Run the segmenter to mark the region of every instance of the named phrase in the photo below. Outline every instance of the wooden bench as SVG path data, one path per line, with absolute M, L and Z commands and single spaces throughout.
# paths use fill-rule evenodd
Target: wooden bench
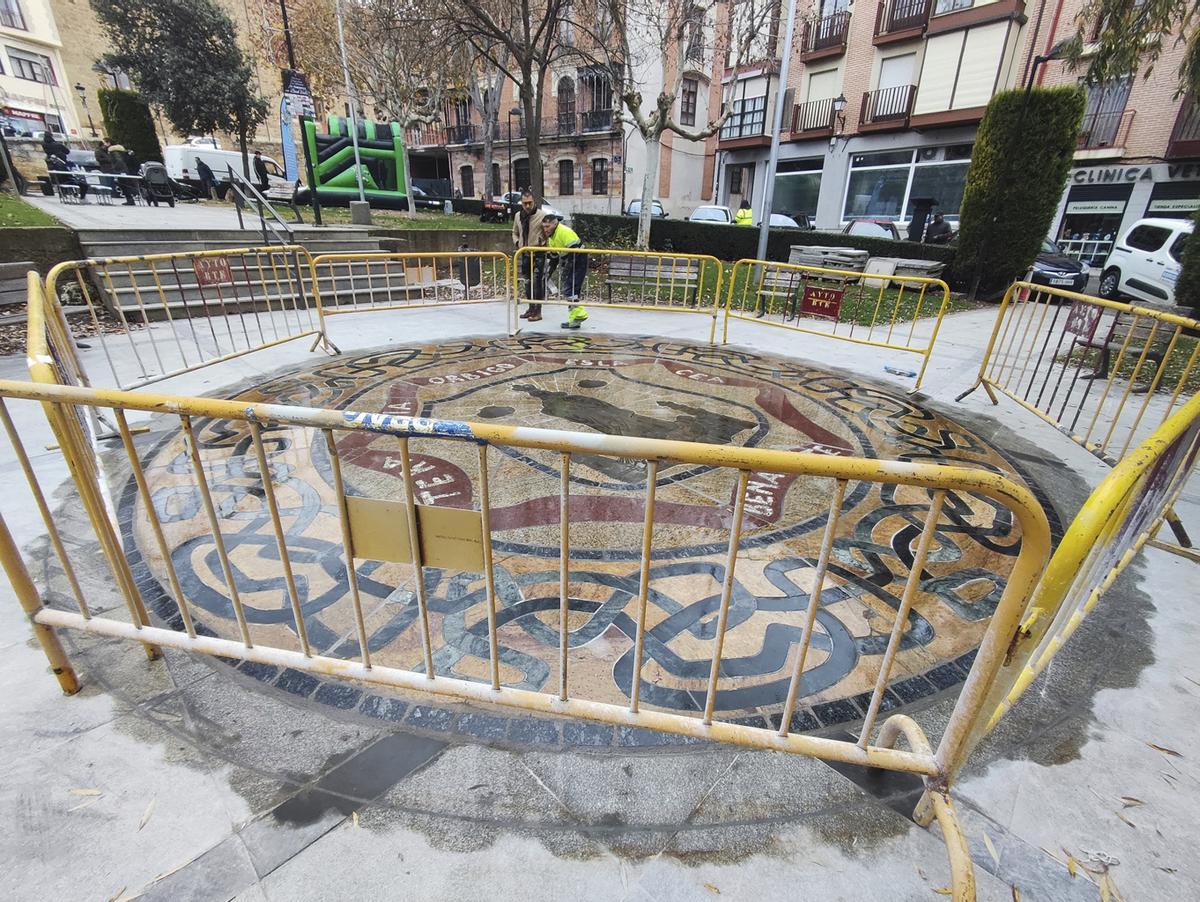
M 772 303 L 777 300 L 782 300 L 782 310 L 787 320 L 795 317 L 797 296 L 808 278 L 808 274 L 802 271 L 767 266 L 759 277 L 759 283 L 756 288 L 755 314 L 760 317 L 772 311 Z M 749 277 L 754 278 L 753 268 Z
M 300 225 L 304 223 L 296 198 L 301 182 L 298 180 L 290 184 L 282 184 L 275 183 L 270 186 L 263 196 L 275 206 L 284 205 L 290 208 L 295 217 L 294 222 Z
M 614 254 L 609 257 L 606 285 L 608 303 L 613 303 L 612 292 L 614 287 L 639 290 L 644 298 L 647 288 L 657 298 L 658 291 L 665 288 L 668 293 L 667 304 L 672 303 L 674 290 L 681 289 L 692 294 L 691 304 L 697 303 L 702 275 L 703 260 Z
M 1099 357 L 1093 372 L 1082 377 L 1086 379 L 1109 379 L 1112 360 L 1124 348 L 1124 359 L 1132 361 L 1134 366 L 1139 358 L 1143 358 L 1143 368 L 1139 370 L 1139 376 L 1145 372 L 1145 361 L 1152 361 L 1156 370 L 1162 365 L 1174 328 L 1147 316 L 1137 316 L 1119 310 L 1107 324 L 1107 331 L 1102 323 L 1091 337 L 1078 340 L 1077 347 L 1099 350 Z M 1153 380 L 1152 374 L 1143 387 L 1134 389 L 1139 393 L 1147 391 Z M 1145 308 L 1166 310 L 1155 305 L 1142 304 Z

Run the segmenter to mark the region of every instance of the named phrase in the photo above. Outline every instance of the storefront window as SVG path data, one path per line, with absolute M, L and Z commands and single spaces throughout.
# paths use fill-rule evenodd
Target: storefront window
M 821 182 L 821 172 L 824 162 L 821 157 L 807 160 L 784 161 L 778 165 L 772 204 L 772 212 L 788 215 L 804 214 L 810 217 L 815 217 Z
M 911 219 L 913 198 L 931 197 L 939 201 L 935 209 L 953 220 L 957 218 L 964 191 L 972 146 L 965 144 L 855 155 L 852 159 L 842 219 L 866 218 Z

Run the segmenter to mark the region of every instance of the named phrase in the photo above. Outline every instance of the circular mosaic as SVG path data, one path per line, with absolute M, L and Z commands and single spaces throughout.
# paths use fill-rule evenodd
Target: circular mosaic
M 242 400 L 821 453 L 968 465 L 1022 478 L 1008 459 L 973 432 L 886 387 L 788 359 L 663 339 L 535 336 L 395 348 L 333 359 L 270 380 L 235 396 Z M 832 488 L 832 480 L 752 473 L 716 705 L 722 718 L 761 724 L 779 716 L 796 654 Z M 860 719 L 883 654 L 929 498 L 927 490 L 852 482 L 847 488 L 794 727 L 815 729 Z M 735 471 L 666 463 L 659 467 L 645 660 L 639 678 L 642 705 L 685 713 L 703 710 L 736 486 Z M 578 453 L 570 458 L 570 678 L 573 696 L 627 705 L 634 677 L 632 645 L 646 476 L 643 463 Z M 1009 513 L 980 497 L 950 495 L 903 638 L 884 708 L 890 710 L 961 682 L 1013 563 L 1021 534 Z M 493 447 L 489 454 L 502 682 L 511 687 L 557 691 L 561 454 Z M 323 436 L 313 430 L 268 426 L 263 434 L 311 645 L 319 653 L 354 659 L 360 651 L 347 585 L 330 459 Z M 289 600 L 248 430 L 236 421 L 197 421 L 198 442 L 253 635 L 257 642 L 297 648 Z M 235 639 L 240 636 L 213 539 L 181 439 L 176 434 L 146 454 L 147 476 L 184 591 L 207 631 Z M 481 573 L 426 568 L 436 673 L 484 681 L 488 672 L 486 597 Z M 411 565 L 359 559 L 357 565 L 372 659 L 379 664 L 423 670 Z M 409 442 L 419 503 L 474 511 L 479 507 L 478 447 L 470 442 L 414 438 Z M 348 495 L 395 501 L 404 499 L 398 444 L 394 438 L 358 430 L 337 435 Z M 133 486 L 123 495 L 127 540 L 160 587 L 168 580 Z M 177 616 L 163 594 L 160 614 Z

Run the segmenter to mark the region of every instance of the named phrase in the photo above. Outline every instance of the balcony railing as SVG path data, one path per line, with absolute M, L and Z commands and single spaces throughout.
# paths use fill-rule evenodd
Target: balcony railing
M 580 114 L 580 126 L 583 132 L 607 131 L 613 127 L 614 113 L 612 109 L 586 111 Z
M 802 52 L 807 53 L 845 47 L 850 19 L 850 12 L 843 11 L 805 22 L 802 40 Z
M 1200 155 L 1200 107 L 1192 96 L 1187 96 L 1181 106 L 1168 146 L 1167 158 L 1189 157 Z
M 583 137 L 610 131 L 614 125 L 614 110 L 599 110 L 579 114 L 561 113 L 554 117 L 541 120 L 540 137 L 544 139 Z M 478 124 L 439 126 L 433 125 L 407 129 L 406 144 L 410 147 L 435 147 L 451 145 L 480 144 L 483 140 L 483 126 Z M 494 141 L 523 140 L 526 135 L 525 119 L 513 119 L 508 122 L 498 122 L 493 129 Z
M 1096 112 L 1084 114 L 1078 141 L 1078 149 L 1082 150 L 1123 147 L 1136 111 L 1132 110 Z
M 445 138 L 445 131 L 442 127 L 433 125 L 408 128 L 405 135 L 405 143 L 409 148 L 420 147 L 440 146 L 446 143 Z
M 456 145 L 472 143 L 479 140 L 478 135 L 479 129 L 476 125 L 459 125 L 447 126 L 445 129 L 445 143 L 452 145 Z
M 833 129 L 834 112 L 832 99 L 825 99 L 805 102 L 794 106 L 791 128 L 792 134 L 806 134 L 831 133 Z
M 932 0 L 886 0 L 878 5 L 875 32 L 877 36 L 923 27 L 927 22 L 931 13 Z
M 910 117 L 916 93 L 916 85 L 901 85 L 864 93 L 860 116 L 860 126 L 891 126 L 904 127 Z

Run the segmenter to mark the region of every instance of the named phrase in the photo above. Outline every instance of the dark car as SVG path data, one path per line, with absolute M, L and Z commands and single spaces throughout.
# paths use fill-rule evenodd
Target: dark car
M 437 198 L 433 197 L 416 185 L 411 185 L 411 192 L 414 199 L 414 204 L 417 209 L 431 209 L 439 211 L 443 209 L 444 199 Z
M 669 214 L 666 213 L 660 201 L 656 199 L 651 201 L 651 218 L 667 218 Z M 632 200 L 624 214 L 635 217 L 640 215 L 642 203 L 641 200 Z
M 1088 282 L 1088 273 L 1086 267 L 1080 262 L 1064 254 L 1052 240 L 1044 239 L 1040 251 L 1031 268 L 1030 281 L 1036 284 L 1062 288 L 1077 292 L 1083 292 Z

